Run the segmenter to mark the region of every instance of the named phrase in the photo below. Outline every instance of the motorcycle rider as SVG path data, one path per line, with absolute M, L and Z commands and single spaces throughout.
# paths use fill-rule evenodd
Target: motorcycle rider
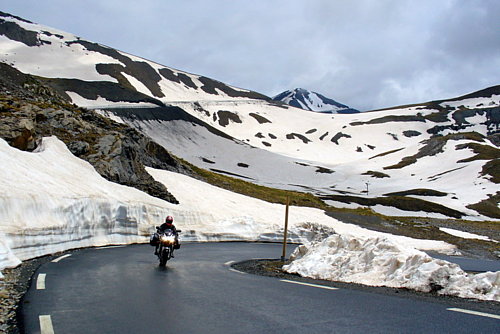
M 172 216 L 167 216 L 164 223 L 160 225 L 158 229 L 158 233 L 163 233 L 167 230 L 172 230 L 175 236 L 175 245 L 174 249 L 178 247 L 179 243 L 178 238 L 178 233 L 176 228 L 173 223 L 173 219 L 174 220 Z M 158 255 L 158 252 L 159 244 L 157 244 L 155 250 L 155 255 Z M 172 257 L 174 257 L 173 254 L 173 250 L 172 253 Z

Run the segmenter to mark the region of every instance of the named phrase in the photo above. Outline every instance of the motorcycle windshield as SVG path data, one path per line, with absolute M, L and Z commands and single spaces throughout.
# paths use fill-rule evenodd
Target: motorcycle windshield
M 166 229 L 164 232 L 164 233 L 166 236 L 173 235 L 175 234 L 173 230 L 171 229 Z

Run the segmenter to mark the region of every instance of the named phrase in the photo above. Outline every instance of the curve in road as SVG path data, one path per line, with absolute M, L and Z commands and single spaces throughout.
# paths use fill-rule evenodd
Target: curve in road
M 149 245 L 135 245 L 124 247 L 79 250 L 41 266 L 35 274 L 33 283 L 24 298 L 21 308 L 23 326 L 26 333 L 232 333 L 271 333 L 277 331 L 285 333 L 434 333 L 500 332 L 500 319 L 452 311 L 454 306 L 352 289 L 327 289 L 309 284 L 299 284 L 274 278 L 241 273 L 230 269 L 229 263 L 255 258 L 279 258 L 282 246 L 275 244 L 240 243 L 185 243 L 165 268 L 159 267 Z

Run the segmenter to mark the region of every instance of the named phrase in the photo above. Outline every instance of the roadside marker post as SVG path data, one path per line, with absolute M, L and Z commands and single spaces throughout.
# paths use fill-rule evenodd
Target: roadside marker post
M 284 237 L 283 242 L 283 246 L 281 260 L 283 262 L 287 261 L 286 260 L 286 252 L 287 236 L 288 224 L 289 206 L 290 198 L 288 195 L 286 198 L 286 203 L 285 220 Z

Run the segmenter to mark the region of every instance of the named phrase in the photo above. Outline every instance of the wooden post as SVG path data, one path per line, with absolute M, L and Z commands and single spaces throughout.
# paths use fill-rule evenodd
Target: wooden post
M 287 239 L 288 221 L 289 209 L 289 205 L 290 199 L 288 195 L 286 198 L 286 203 L 285 220 L 284 237 L 283 242 L 283 246 L 281 260 L 283 262 L 285 262 L 286 258 L 286 251 Z

